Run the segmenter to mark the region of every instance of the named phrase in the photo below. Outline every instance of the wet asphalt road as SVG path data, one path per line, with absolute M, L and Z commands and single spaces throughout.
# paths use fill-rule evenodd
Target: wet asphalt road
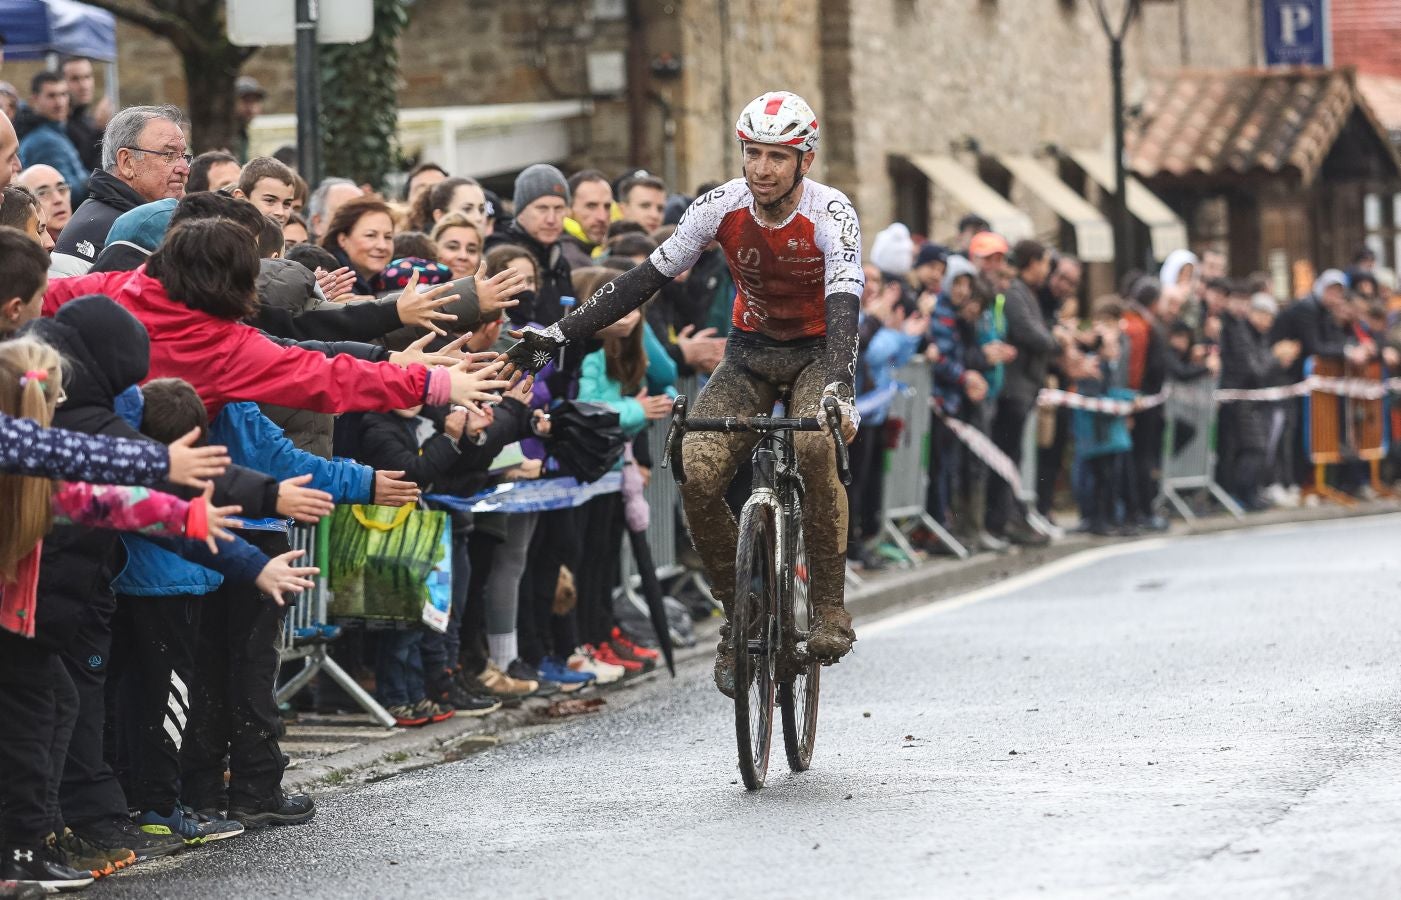
M 507 898 L 914 897 L 1401 897 L 1401 641 L 1401 519 L 1393 517 L 1117 547 L 1105 554 L 1075 557 L 979 593 L 864 625 L 857 655 L 828 673 L 813 771 L 791 776 L 777 748 L 766 789 L 749 795 L 737 784 L 730 707 L 698 668 L 656 699 L 453 763 L 322 798 L 314 825 L 255 834 L 124 873 L 88 891 L 91 897 Z

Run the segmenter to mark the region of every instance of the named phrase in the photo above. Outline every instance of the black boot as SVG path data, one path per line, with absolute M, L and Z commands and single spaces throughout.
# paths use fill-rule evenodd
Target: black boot
M 306 823 L 314 817 L 315 805 L 311 798 L 304 794 L 287 795 L 278 787 L 270 798 L 254 804 L 243 804 L 229 807 L 228 818 L 239 822 L 247 829 L 256 829 L 274 825 L 297 825 Z

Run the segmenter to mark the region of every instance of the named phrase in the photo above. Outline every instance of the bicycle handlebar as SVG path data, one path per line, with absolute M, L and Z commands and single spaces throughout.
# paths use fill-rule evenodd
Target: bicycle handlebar
M 678 484 L 686 484 L 682 447 L 686 432 L 763 433 L 782 431 L 816 432 L 826 429 L 833 435 L 838 477 L 843 485 L 849 484 L 851 480 L 848 449 L 842 436 L 840 408 L 836 397 L 823 397 L 822 406 L 825 422 L 814 417 L 788 418 L 761 416 L 748 416 L 687 419 L 688 397 L 681 395 L 674 400 L 672 421 L 668 432 L 662 467 L 671 468 Z

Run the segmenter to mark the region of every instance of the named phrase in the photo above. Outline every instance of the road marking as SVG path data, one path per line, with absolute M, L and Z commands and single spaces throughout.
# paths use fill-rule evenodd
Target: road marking
M 943 600 L 937 600 L 925 605 L 889 616 L 861 628 L 861 637 L 868 637 L 906 626 L 932 616 L 950 612 L 990 599 L 1012 593 L 1079 569 L 1120 556 L 1160 549 L 1174 541 L 1168 537 L 1143 540 L 1089 549 L 1055 561 L 996 583 Z
M 1389 513 L 1380 515 L 1313 521 L 1279 523 L 1217 533 L 1188 534 L 1147 539 L 1089 549 L 984 587 L 943 600 L 938 600 L 879 619 L 861 629 L 861 637 L 876 635 L 917 622 L 929 617 L 954 611 L 983 601 L 1015 592 L 1078 569 L 1120 556 L 1159 549 L 1174 543 L 1207 539 L 1240 538 L 1293 532 L 1327 525 L 1340 526 L 1370 526 L 1395 525 L 1401 514 Z

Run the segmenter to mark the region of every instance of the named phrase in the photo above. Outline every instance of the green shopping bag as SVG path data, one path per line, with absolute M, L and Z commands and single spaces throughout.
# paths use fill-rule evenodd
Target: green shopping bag
M 451 576 L 451 533 L 446 512 L 422 510 L 409 506 L 399 508 L 340 504 L 332 515 L 328 558 L 329 586 L 333 594 L 328 610 L 333 617 L 388 620 L 411 624 L 425 622 L 440 632 L 446 628 Z

